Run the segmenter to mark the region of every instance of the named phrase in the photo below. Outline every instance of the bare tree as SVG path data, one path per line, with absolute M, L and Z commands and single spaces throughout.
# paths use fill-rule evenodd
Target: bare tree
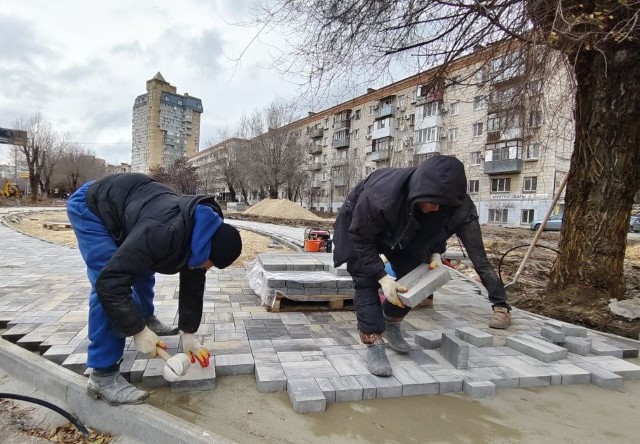
M 83 146 L 76 143 L 70 143 L 63 152 L 55 166 L 52 180 L 59 184 L 61 176 L 66 183 L 67 192 L 72 193 L 83 184 L 91 180 L 95 180 L 103 177 L 106 173 L 106 161 L 96 158 L 94 154 Z
M 51 124 L 42 114 L 38 113 L 28 119 L 16 121 L 14 128 L 27 132 L 27 139 L 20 147 L 20 151 L 25 160 L 29 174 L 29 182 L 31 193 L 31 201 L 36 203 L 38 196 L 38 192 L 42 174 L 43 160 L 46 156 L 46 152 L 53 152 L 58 140 L 58 136 Z
M 176 193 L 188 195 L 196 194 L 200 179 L 196 167 L 190 164 L 185 156 L 178 159 L 168 168 L 159 165 L 150 169 L 149 175 L 157 181 L 165 184 L 174 189 Z
M 274 102 L 261 112 L 254 112 L 247 120 L 247 133 L 252 137 L 247 150 L 243 150 L 243 156 L 250 162 L 242 164 L 248 168 L 258 188 L 266 190 L 269 198 L 277 199 L 282 186 L 296 177 L 304 162 L 305 152 L 299 141 L 300 135 L 291 132 L 284 126 L 295 120 L 295 111 L 292 106 L 279 102 Z M 295 188 L 299 187 L 300 181 L 296 179 Z
M 56 136 L 55 142 L 50 149 L 44 149 L 40 151 L 40 157 L 39 161 L 41 172 L 39 179 L 39 183 L 43 198 L 46 198 L 51 191 L 51 183 L 54 170 L 59 160 L 63 154 L 69 147 L 71 143 L 71 135 L 65 132 L 64 134 Z
M 306 72 L 317 91 L 336 84 L 371 80 L 401 64 L 419 69 L 439 67 L 431 78 L 453 80 L 450 76 L 461 56 L 473 56 L 482 63 L 478 69 L 487 71 L 489 82 L 517 72 L 523 67 L 537 70 L 539 76 L 559 68 L 550 61 L 563 60 L 575 83 L 575 138 L 567 188 L 560 251 L 552 271 L 553 284 L 561 291 L 569 286 L 577 292 L 603 298 L 624 296 L 625 290 L 623 269 L 628 217 L 635 194 L 640 187 L 640 81 L 640 51 L 636 48 L 640 34 L 640 2 L 611 0 L 581 1 L 513 0 L 474 1 L 468 0 L 270 0 L 258 16 L 259 22 L 285 26 L 291 48 L 284 53 L 281 66 L 288 72 Z M 476 78 L 472 74 L 456 81 L 470 83 Z

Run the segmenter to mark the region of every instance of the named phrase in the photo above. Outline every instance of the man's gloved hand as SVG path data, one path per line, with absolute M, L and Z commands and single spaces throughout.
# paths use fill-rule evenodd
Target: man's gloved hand
M 430 258 L 429 267 L 430 270 L 436 269 L 435 268 L 443 265 L 443 262 L 439 253 L 433 253 Z
M 208 349 L 202 346 L 196 338 L 194 334 L 192 334 L 181 332 L 182 343 L 183 345 L 183 351 L 190 357 L 192 364 L 197 360 L 202 367 L 207 367 L 209 366 L 211 354 Z
M 399 298 L 397 294 L 399 292 L 403 293 L 407 292 L 407 288 L 399 284 L 388 275 L 386 275 L 378 281 L 382 289 L 384 295 L 389 302 L 399 307 L 404 307 L 404 305 Z
M 147 327 L 145 326 L 143 330 L 133 336 L 134 344 L 136 348 L 139 352 L 145 353 L 149 353 L 152 357 L 156 357 L 157 353 L 156 348 L 159 347 L 166 350 L 167 346 L 158 336 Z

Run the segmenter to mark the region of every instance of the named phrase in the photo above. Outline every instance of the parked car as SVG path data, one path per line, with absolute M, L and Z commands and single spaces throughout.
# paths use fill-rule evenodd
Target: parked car
M 640 216 L 631 216 L 629 223 L 629 231 L 634 232 L 640 232 Z
M 558 214 L 550 217 L 545 226 L 545 231 L 559 231 L 561 230 L 563 214 Z M 537 231 L 539 227 L 542 223 L 542 219 L 534 220 L 530 225 L 531 230 Z

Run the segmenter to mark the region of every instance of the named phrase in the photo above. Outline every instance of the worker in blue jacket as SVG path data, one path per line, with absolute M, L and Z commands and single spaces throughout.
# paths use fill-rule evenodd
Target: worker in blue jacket
M 379 376 L 389 376 L 393 373 L 384 348 L 383 337 L 393 349 L 401 353 L 407 353 L 411 350 L 401 333 L 400 324 L 411 309 L 401 303 L 398 292 L 407 291 L 387 273 L 380 255 L 384 255 L 397 276 L 401 278 L 422 263 L 441 265 L 440 254 L 444 252 L 447 240 L 455 234 L 461 240 L 486 290 L 494 311 L 489 327 L 506 329 L 512 320 L 504 286 L 488 260 L 484 247 L 476 207 L 466 192 L 467 182 L 463 164 L 456 157 L 437 155 L 415 167 L 401 168 L 386 168 L 374 171 L 351 191 L 341 208 L 335 222 L 333 258 L 335 267 L 345 263 L 354 283 L 357 325 L 362 343 L 368 345 L 367 357 L 369 372 Z M 386 299 L 381 303 L 378 292 L 381 288 Z
M 211 196 L 179 196 L 169 187 L 139 173 L 121 173 L 82 185 L 68 200 L 67 212 L 78 241 L 79 250 L 86 264 L 90 284 L 88 331 L 89 339 L 87 366 L 93 369 L 87 385 L 88 394 L 114 405 L 143 403 L 150 394 L 138 389 L 125 380 L 118 370 L 127 337 L 132 336 L 137 351 L 156 356 L 157 347 L 167 348 L 159 336 L 172 335 L 180 332 L 183 350 L 204 367 L 209 365 L 210 352 L 199 343 L 195 335 L 201 322 L 206 271 L 212 267 L 223 269 L 232 264 L 241 253 L 242 243 L 238 230 L 224 222 L 221 208 Z M 164 274 L 179 274 L 178 326 L 166 326 L 154 316 L 154 276 L 156 272 Z

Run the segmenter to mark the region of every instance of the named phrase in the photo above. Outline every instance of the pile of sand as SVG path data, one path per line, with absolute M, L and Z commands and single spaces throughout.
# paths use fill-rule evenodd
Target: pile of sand
M 265 199 L 263 200 L 244 211 L 245 214 L 275 218 L 290 219 L 295 220 L 299 219 L 308 220 L 324 220 L 296 203 L 286 199 Z

